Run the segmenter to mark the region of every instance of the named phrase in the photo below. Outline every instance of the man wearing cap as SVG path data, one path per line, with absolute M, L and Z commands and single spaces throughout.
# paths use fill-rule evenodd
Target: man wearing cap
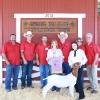
M 26 85 L 26 75 L 27 77 L 27 87 L 32 87 L 32 80 L 31 75 L 32 73 L 33 63 L 35 52 L 35 45 L 32 41 L 32 38 L 33 36 L 31 31 L 26 31 L 28 32 L 24 34 L 24 36 L 26 39 L 26 41 L 23 41 L 21 44 L 21 55 L 23 63 L 22 66 L 22 80 L 21 78 L 22 84 L 21 83 L 22 89 L 24 89 Z
M 63 69 L 66 75 L 70 73 L 71 71 L 71 69 L 68 62 L 68 58 L 71 48 L 71 43 L 67 40 L 68 36 L 68 34 L 64 32 L 60 32 L 60 34 L 58 34 L 58 37 L 60 41 L 58 43 L 59 47 L 62 51 L 64 56 L 64 61 L 62 67 L 63 65 Z
M 47 56 L 47 52 L 50 47 L 50 44 L 46 42 L 48 41 L 48 40 L 46 35 L 43 35 L 42 38 L 42 42 L 37 45 L 36 52 L 37 56 L 36 54 L 37 64 L 39 65 L 40 71 L 40 76 L 41 84 L 41 88 L 43 88 L 46 84 L 47 83 L 46 80 L 42 80 L 45 78 L 50 74 L 50 67 L 47 62 L 46 58 Z
M 91 90 L 91 93 L 97 93 L 98 91 L 98 86 L 97 73 L 98 59 L 99 54 L 98 47 L 93 41 L 93 37 L 92 33 L 87 33 L 86 36 L 86 40 L 87 44 L 85 46 L 86 55 L 88 60 L 86 66 L 87 64 L 87 73 L 90 83 L 90 87 L 87 88 L 87 90 Z
M 15 90 L 17 89 L 18 77 L 20 66 L 20 44 L 16 42 L 16 35 L 15 34 L 11 34 L 10 37 L 10 41 L 7 42 L 3 47 L 3 56 L 5 60 L 6 64 L 6 71 L 5 84 L 5 88 L 7 92 L 10 92 L 11 90 L 11 78 L 13 74 L 13 76 L 12 89 Z

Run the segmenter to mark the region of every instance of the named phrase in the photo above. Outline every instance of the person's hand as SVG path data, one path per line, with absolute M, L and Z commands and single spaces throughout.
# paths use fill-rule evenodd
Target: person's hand
M 37 65 L 39 65 L 39 60 L 36 61 Z
M 27 60 L 22 61 L 25 63 L 23 64 L 27 64 Z
M 36 60 L 33 60 L 33 64 L 37 63 L 36 62 Z
M 8 65 L 11 63 L 7 60 L 6 63 Z
M 96 66 L 96 62 L 93 62 L 92 67 Z

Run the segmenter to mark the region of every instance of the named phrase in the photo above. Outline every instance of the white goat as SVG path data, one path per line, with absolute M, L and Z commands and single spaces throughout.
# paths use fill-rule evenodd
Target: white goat
M 43 92 L 43 97 L 45 98 L 48 91 L 49 90 L 54 86 L 61 88 L 68 87 L 69 87 L 69 95 L 73 97 L 74 97 L 74 85 L 76 84 L 77 78 L 78 70 L 80 66 L 80 64 L 79 63 L 75 63 L 73 66 L 72 72 L 70 74 L 66 75 L 57 75 L 55 74 L 51 75 L 44 79 L 45 81 L 47 78 L 47 84 L 43 89 L 42 94 Z

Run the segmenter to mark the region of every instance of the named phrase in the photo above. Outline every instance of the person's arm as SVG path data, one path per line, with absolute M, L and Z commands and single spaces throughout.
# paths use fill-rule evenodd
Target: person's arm
M 60 48 L 59 50 L 60 56 L 62 59 L 63 62 L 64 58 L 64 57 L 62 52 Z
M 24 52 L 25 51 L 21 50 L 21 56 L 24 63 L 25 64 L 27 64 L 27 60 L 25 59 Z
M 2 54 L 2 55 L 5 60 L 7 65 L 11 64 L 10 63 L 7 58 L 5 53 Z
M 81 59 L 82 63 L 81 61 L 81 66 L 86 64 L 87 60 L 87 58 L 84 51 L 82 50 L 81 49 L 82 55 L 82 61 Z
M 36 52 L 36 62 L 38 66 L 39 64 L 38 54 Z
M 93 48 L 94 46 L 94 51 L 95 55 L 94 60 L 92 66 L 98 65 L 97 64 L 99 56 L 98 46 L 94 43 Z
M 6 55 L 7 49 L 7 44 L 4 44 L 2 50 L 2 55 L 6 63 L 6 64 L 10 64 L 10 63 Z
M 47 55 L 46 59 L 49 64 L 51 59 L 52 59 L 51 54 L 51 50 L 49 49 L 47 53 Z
M 39 55 L 38 57 L 39 51 L 39 45 L 37 45 L 35 50 L 36 54 L 36 61 L 37 65 L 41 64 L 39 62 Z
M 72 52 L 70 52 L 68 58 L 68 62 L 70 66 L 71 68 L 73 64 L 72 61 Z
M 27 61 L 24 54 L 25 46 L 23 45 L 25 45 L 23 41 L 20 46 L 21 56 L 24 64 L 27 64 Z
M 95 55 L 94 61 L 92 65 L 93 66 L 95 66 L 96 65 L 98 61 L 99 55 L 97 52 Z

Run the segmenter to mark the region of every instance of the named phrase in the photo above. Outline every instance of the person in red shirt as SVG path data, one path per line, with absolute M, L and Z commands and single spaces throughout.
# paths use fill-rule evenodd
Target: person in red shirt
M 48 41 L 48 40 L 46 35 L 43 35 L 42 38 L 42 43 L 39 43 L 36 48 L 36 54 L 37 64 L 39 65 L 40 71 L 40 76 L 41 84 L 41 88 L 42 88 L 47 84 L 46 80 L 42 80 L 45 78 L 50 74 L 50 67 L 47 62 L 46 58 L 47 56 L 47 52 L 50 47 L 50 44 L 46 42 Z
M 64 61 L 62 65 L 63 67 L 63 71 L 64 71 L 66 75 L 70 73 L 71 71 L 71 69 L 68 62 L 68 57 L 71 49 L 71 45 L 70 41 L 66 40 L 68 39 L 68 34 L 63 32 L 60 32 L 60 34 L 58 34 L 58 37 L 60 41 L 58 41 L 58 45 L 61 50 L 62 50 L 64 57 Z
M 31 73 L 32 75 L 33 62 L 35 54 L 35 44 L 31 41 L 33 36 L 31 31 L 26 31 L 28 32 L 24 35 L 26 39 L 26 41 L 23 41 L 21 44 L 21 55 L 23 63 L 22 66 L 22 80 L 21 78 L 22 84 L 21 85 L 22 89 L 24 89 L 26 85 L 26 75 L 27 77 L 27 87 L 32 87 L 32 82 Z
M 87 63 L 87 73 L 90 83 L 90 87 L 86 88 L 89 90 L 91 90 L 91 93 L 97 93 L 98 91 L 98 86 L 97 73 L 98 59 L 98 54 L 99 56 L 98 50 L 98 46 L 91 40 L 93 40 L 93 36 L 92 33 L 87 33 L 86 36 L 86 42 L 87 42 L 85 46 L 85 52 L 88 60 Z
M 16 35 L 15 34 L 11 34 L 10 37 L 10 41 L 8 41 L 5 45 L 4 43 L 3 50 L 3 56 L 5 60 L 7 65 L 6 66 L 6 71 L 5 84 L 5 88 L 7 92 L 10 92 L 11 90 L 11 78 L 13 73 L 13 82 L 12 89 L 16 90 L 17 88 L 18 78 L 20 66 L 20 44 L 16 42 Z

